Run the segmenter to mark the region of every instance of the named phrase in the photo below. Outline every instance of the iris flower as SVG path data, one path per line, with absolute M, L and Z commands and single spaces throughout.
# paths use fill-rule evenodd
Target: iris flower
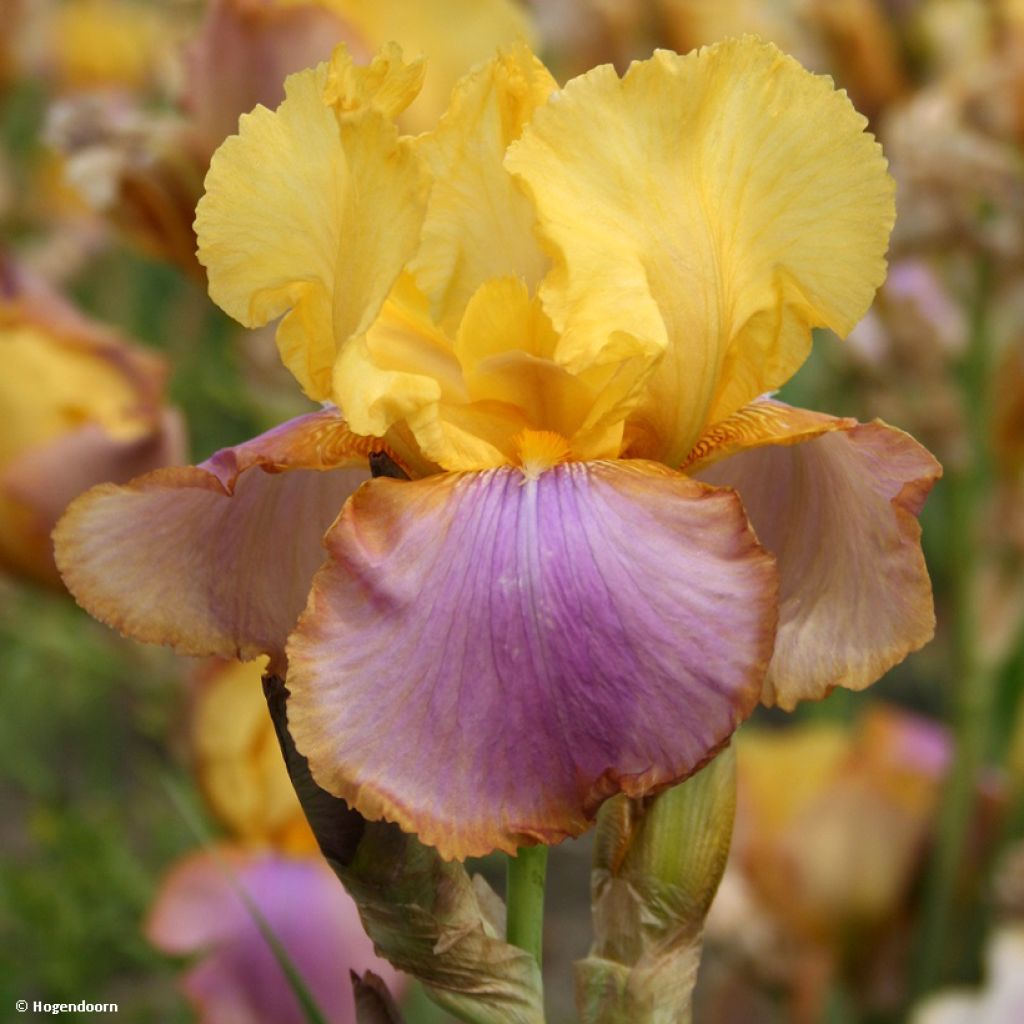
M 255 908 L 288 956 L 329 1024 L 356 1024 L 350 972 L 374 971 L 397 996 L 405 989 L 405 979 L 376 954 L 361 925 L 356 905 L 321 858 L 288 856 L 273 850 L 254 851 L 225 846 L 192 854 L 175 864 L 163 881 L 145 925 L 146 938 L 166 954 L 195 958 L 182 979 L 182 988 L 197 1012 L 198 1024 L 304 1024 L 308 1018 L 255 918 Z
M 186 442 L 179 415 L 164 402 L 165 367 L 159 359 L 99 322 L 87 318 L 44 283 L 0 258 L 0 403 L 5 413 L 0 433 L 0 569 L 51 586 L 61 586 L 49 538 L 69 501 L 100 481 L 127 481 L 147 470 L 176 463 L 183 457 Z
M 461 80 L 438 127 L 416 137 L 402 136 L 394 120 L 418 92 L 425 68 L 388 46 L 364 69 L 340 47 L 329 62 L 291 77 L 277 112 L 257 108 L 215 155 L 196 219 L 213 299 L 249 327 L 283 316 L 276 333 L 282 358 L 309 397 L 326 405 L 194 467 L 155 472 L 122 487 L 100 487 L 74 505 L 57 531 L 58 558 L 69 586 L 90 612 L 135 637 L 195 654 L 270 658 L 274 671 L 287 671 L 289 728 L 319 783 L 372 819 L 390 819 L 452 859 L 580 834 L 610 794 L 645 795 L 688 776 L 715 754 L 759 701 L 788 708 L 840 685 L 860 690 L 933 634 L 933 609 L 916 516 L 940 469 L 928 453 L 901 431 L 790 407 L 768 397 L 807 357 L 814 325 L 848 333 L 881 283 L 894 199 L 882 152 L 845 96 L 770 45 L 747 37 L 684 56 L 662 51 L 620 76 L 601 66 L 560 87 L 524 44 L 500 54 Z M 368 455 L 392 473 L 366 481 Z
M 759 731 L 745 728 L 737 740 L 738 804 L 734 862 L 757 897 L 757 902 L 799 939 L 827 948 L 840 960 L 844 942 L 855 928 L 874 930 L 875 934 L 902 919 L 937 817 L 938 799 L 952 759 L 951 737 L 936 723 L 878 704 L 864 712 L 853 730 L 830 724 L 809 723 L 790 730 Z

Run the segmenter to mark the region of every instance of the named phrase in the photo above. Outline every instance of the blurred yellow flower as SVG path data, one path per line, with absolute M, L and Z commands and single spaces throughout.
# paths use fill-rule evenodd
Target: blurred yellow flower
M 136 90 L 153 85 L 163 71 L 176 39 L 166 7 L 129 0 L 66 0 L 51 6 L 40 19 L 39 29 L 45 33 L 50 69 L 59 87 L 70 90 L 97 88 L 118 88 Z
M 823 1020 L 827 998 L 837 984 L 851 993 L 859 1014 L 887 1016 L 906 998 L 904 971 L 920 912 L 920 885 L 937 832 L 938 802 L 953 759 L 952 736 L 937 723 L 883 704 L 870 705 L 854 725 L 808 721 L 786 729 L 743 728 L 736 737 L 738 796 L 733 845 L 725 878 L 708 920 L 709 957 L 704 1012 L 712 1020 L 761 1020 L 758 1011 L 732 1017 L 725 1008 L 755 1001 L 771 991 L 789 1009 L 785 1019 L 806 1022 Z M 984 836 L 992 831 L 999 790 L 986 784 L 986 798 L 972 824 L 972 842 L 984 849 Z
M 192 717 L 191 736 L 196 775 L 212 811 L 228 828 L 233 838 L 247 845 L 264 845 L 286 853 L 315 852 L 316 842 L 302 812 L 286 770 L 260 683 L 267 659 L 263 658 L 248 663 L 223 661 L 205 666 L 198 676 Z
M 176 415 L 164 407 L 162 400 L 164 369 L 161 361 L 79 314 L 41 286 L 18 277 L 11 268 L 0 266 L 4 278 L 0 292 L 0 405 L 4 410 L 4 424 L 0 434 L 0 566 L 58 586 L 49 534 L 68 501 L 98 482 L 127 480 L 142 471 L 184 459 L 183 433 Z
M 927 720 L 875 706 L 852 731 L 837 725 L 806 725 L 778 731 L 745 730 L 740 733 L 737 752 L 740 795 L 734 856 L 762 900 L 798 933 L 837 946 L 852 929 L 873 927 L 891 918 L 906 897 L 930 827 L 951 753 L 950 740 L 941 728 Z

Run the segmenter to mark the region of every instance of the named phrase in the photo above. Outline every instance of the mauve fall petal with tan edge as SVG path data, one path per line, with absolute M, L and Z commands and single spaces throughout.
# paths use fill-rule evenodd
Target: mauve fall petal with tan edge
M 907 434 L 879 422 L 865 424 L 836 419 L 816 433 L 809 422 L 820 415 L 769 402 L 758 403 L 760 418 L 792 421 L 791 437 L 777 429 L 768 444 L 754 432 L 747 439 L 748 447 L 699 470 L 700 480 L 737 489 L 760 541 L 777 557 L 780 575 L 779 627 L 762 701 L 790 710 L 802 699 L 820 699 L 838 685 L 859 691 L 933 637 L 935 625 L 931 585 L 921 548 L 918 514 L 942 470 L 935 458 Z
M 758 546 L 737 498 L 648 462 L 563 463 L 531 479 L 517 469 L 436 476 L 413 482 L 374 480 L 356 494 L 326 538 L 330 560 L 316 576 L 309 604 L 288 644 L 289 728 L 319 783 L 367 816 L 394 820 L 451 859 L 538 842 L 550 843 L 585 831 L 602 800 L 621 790 L 638 797 L 687 776 L 716 752 L 756 704 L 774 636 L 777 582 L 774 561 Z
M 367 454 L 375 442 L 351 435 L 337 412 L 325 411 L 301 416 L 239 446 L 220 451 L 199 466 L 158 470 L 122 486 L 100 485 L 72 503 L 54 534 L 57 562 L 69 590 L 89 613 L 138 640 L 171 645 L 180 653 L 246 658 L 268 653 L 276 662 L 282 655 L 286 638 L 305 604 L 313 574 L 325 557 L 320 539 L 350 494 L 368 477 Z

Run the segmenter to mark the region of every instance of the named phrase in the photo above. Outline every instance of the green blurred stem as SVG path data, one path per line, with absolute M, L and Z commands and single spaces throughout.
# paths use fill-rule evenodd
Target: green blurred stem
M 988 259 L 979 256 L 976 268 L 968 350 L 961 368 L 967 449 L 960 464 L 947 469 L 946 483 L 949 506 L 952 636 L 954 756 L 941 807 L 937 845 L 925 891 L 924 915 L 915 964 L 914 990 L 919 996 L 942 981 L 950 950 L 951 930 L 967 839 L 976 803 L 979 778 L 990 744 L 997 677 L 980 658 L 974 572 L 978 562 L 979 511 L 990 479 L 988 403 L 990 365 L 988 309 L 992 286 L 992 268 Z
M 531 954 L 541 964 L 545 888 L 548 848 L 542 845 L 518 848 L 516 857 L 508 857 L 507 884 L 507 920 L 506 937 L 508 942 Z

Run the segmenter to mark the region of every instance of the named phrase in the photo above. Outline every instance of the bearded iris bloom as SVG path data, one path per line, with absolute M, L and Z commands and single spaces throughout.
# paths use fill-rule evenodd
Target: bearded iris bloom
M 92 491 L 69 511 L 56 536 L 64 579 L 89 611 L 134 636 L 194 654 L 267 655 L 289 681 L 289 728 L 319 783 L 371 818 L 391 819 L 452 858 L 580 834 L 610 794 L 644 795 L 688 776 L 717 752 L 759 701 L 788 708 L 840 686 L 862 689 L 933 634 L 933 610 L 916 517 L 940 467 L 900 430 L 797 409 L 768 398 L 806 359 L 814 325 L 848 333 L 882 281 L 894 194 L 880 150 L 846 97 L 771 46 L 747 37 L 684 56 L 662 51 L 619 76 L 601 66 L 560 88 L 524 45 L 501 54 L 462 79 L 436 129 L 410 138 L 394 122 L 420 89 L 424 68 L 389 46 L 363 69 L 340 47 L 329 63 L 291 77 L 277 112 L 257 107 L 214 157 L 196 224 L 213 299 L 249 327 L 283 316 L 276 335 L 282 358 L 308 395 L 326 406 L 203 463 Z M 412 479 L 367 479 L 367 454 L 384 450 Z

